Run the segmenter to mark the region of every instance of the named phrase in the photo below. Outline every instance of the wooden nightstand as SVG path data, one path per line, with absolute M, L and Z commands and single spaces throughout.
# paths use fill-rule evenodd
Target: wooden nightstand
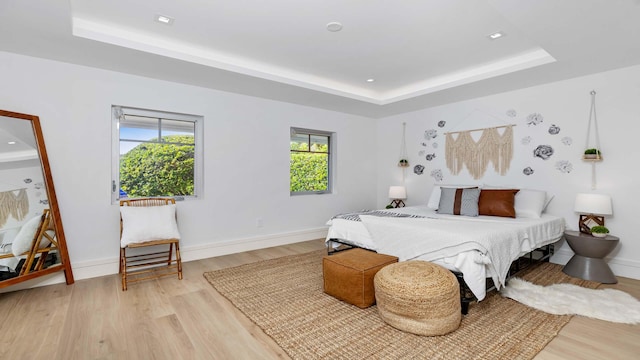
M 619 238 L 614 236 L 609 235 L 603 238 L 596 237 L 576 231 L 565 231 L 564 235 L 567 242 L 575 254 L 564 267 L 562 271 L 568 275 L 586 280 L 596 281 L 602 283 L 617 283 L 617 279 L 606 262 L 603 259 L 619 244 Z

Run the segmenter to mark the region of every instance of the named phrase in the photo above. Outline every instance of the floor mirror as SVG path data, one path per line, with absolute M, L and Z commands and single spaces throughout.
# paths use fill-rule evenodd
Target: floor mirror
M 42 132 L 38 116 L 24 114 L 0 110 L 0 288 L 2 288 L 60 271 L 64 272 L 67 284 L 72 284 L 74 280 L 68 254 L 65 236 Z

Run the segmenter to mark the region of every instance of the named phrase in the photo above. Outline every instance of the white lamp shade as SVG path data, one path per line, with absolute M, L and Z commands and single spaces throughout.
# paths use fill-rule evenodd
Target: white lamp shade
M 612 206 L 611 197 L 607 195 L 587 193 L 581 193 L 576 195 L 574 211 L 578 213 L 600 215 L 612 215 Z
M 392 199 L 406 199 L 406 188 L 403 186 L 390 186 L 389 191 L 389 198 Z

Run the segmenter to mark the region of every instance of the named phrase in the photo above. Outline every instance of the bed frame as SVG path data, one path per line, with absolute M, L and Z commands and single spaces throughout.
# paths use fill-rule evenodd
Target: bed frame
M 507 275 L 507 280 L 516 275 L 522 271 L 542 262 L 548 262 L 554 253 L 554 244 L 549 244 L 532 251 L 513 261 Z M 461 311 L 464 316 L 468 313 L 470 303 L 477 300 L 464 280 L 462 272 L 452 271 L 458 281 L 460 288 Z M 328 255 L 332 255 L 338 252 L 360 247 L 343 241 L 339 239 L 330 239 L 330 241 L 341 245 L 337 248 L 327 247 L 327 251 Z M 496 289 L 491 278 L 487 278 L 486 283 L 487 293 Z M 375 252 L 374 250 L 363 248 L 365 250 Z

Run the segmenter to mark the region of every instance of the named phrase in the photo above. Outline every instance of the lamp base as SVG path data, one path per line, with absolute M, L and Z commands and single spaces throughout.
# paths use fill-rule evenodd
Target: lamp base
M 393 199 L 390 205 L 394 208 L 396 208 L 405 207 L 405 203 L 400 199 Z
M 605 221 L 603 216 L 598 216 L 591 214 L 587 215 L 580 215 L 579 222 L 579 231 L 588 234 L 592 234 L 590 229 L 594 226 L 604 226 Z

